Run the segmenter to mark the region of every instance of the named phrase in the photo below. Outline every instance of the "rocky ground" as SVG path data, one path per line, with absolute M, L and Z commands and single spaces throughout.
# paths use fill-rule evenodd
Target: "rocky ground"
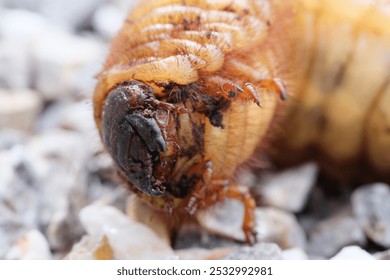
M 258 243 L 251 248 L 242 244 L 243 235 L 241 231 L 242 205 L 234 201 L 229 201 L 197 216 L 199 226 L 187 225 L 178 234 L 173 247 L 170 243 L 163 217 L 153 213 L 126 189 L 117 178 L 110 158 L 104 153 L 93 122 L 91 97 L 95 81 L 93 77 L 98 72 L 106 54 L 110 39 L 115 33 L 133 2 L 124 0 L 0 0 L 0 259 L 195 259 L 390 259 L 390 187 L 382 183 L 362 186 L 353 190 L 336 185 L 337 193 L 327 191 L 315 164 L 309 163 L 289 170 L 262 174 L 261 179 L 250 173 L 242 174 L 242 181 L 254 187 L 260 207 L 256 208 Z

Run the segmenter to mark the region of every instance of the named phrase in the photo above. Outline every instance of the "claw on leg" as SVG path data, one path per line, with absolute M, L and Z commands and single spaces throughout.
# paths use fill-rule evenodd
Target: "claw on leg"
M 271 90 L 276 91 L 279 95 L 281 100 L 285 101 L 288 97 L 288 94 L 285 84 L 282 80 L 278 78 L 274 78 L 274 79 L 267 80 L 263 80 L 261 83 L 261 88 L 263 88 L 267 90 Z
M 248 244 L 253 245 L 256 241 L 256 233 L 254 229 L 255 227 L 255 218 L 254 211 L 256 207 L 255 201 L 251 195 L 248 188 L 244 186 L 231 183 L 220 190 L 219 197 L 224 199 L 225 198 L 229 198 L 241 201 L 244 205 L 244 218 L 242 226 L 242 229 L 245 235 L 246 241 Z
M 244 86 L 244 93 L 253 101 L 261 108 L 262 108 L 261 103 L 261 101 L 258 93 L 253 85 L 254 84 L 249 83 L 245 83 Z

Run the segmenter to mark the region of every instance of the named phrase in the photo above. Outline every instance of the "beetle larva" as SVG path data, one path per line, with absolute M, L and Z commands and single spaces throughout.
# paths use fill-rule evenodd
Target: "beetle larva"
M 286 111 L 279 126 L 282 135 L 272 132 L 276 138 L 270 151 L 280 161 L 294 161 L 313 147 L 322 152 L 318 159 L 340 170 L 340 166 L 363 166 L 368 173 L 389 181 L 390 167 L 389 99 L 390 95 L 390 26 L 388 2 L 381 0 L 362 1 L 356 0 L 302 0 L 296 1 L 242 0 L 157 0 L 144 3 L 130 13 L 118 35 L 113 41 L 110 53 L 99 76 L 94 98 L 95 119 L 103 141 L 117 166 L 120 174 L 132 189 L 151 204 L 169 211 L 176 216 L 191 215 L 225 198 L 241 199 L 245 207 L 243 230 L 249 243 L 254 243 L 253 214 L 255 204 L 246 187 L 234 182 L 236 170 L 252 157 L 262 142 L 279 106 Z M 291 91 L 293 97 L 286 103 L 281 103 Z
M 379 180 L 390 182 L 390 2 L 386 0 L 359 1 L 355 0 L 302 0 L 297 2 L 296 26 L 300 31 L 299 39 L 291 44 L 301 56 L 299 66 L 294 67 L 295 81 L 294 103 L 290 103 L 285 122 L 280 125 L 282 135 L 275 142 L 273 151 L 277 156 L 278 160 L 287 163 L 315 157 L 330 174 L 340 179 L 355 182 Z
M 280 1 L 256 1 L 158 0 L 141 5 L 129 15 L 118 35 L 113 41 L 110 54 L 99 77 L 94 97 L 95 119 L 105 145 L 117 165 L 120 174 L 137 193 L 153 204 L 165 208 L 178 215 L 190 215 L 226 197 L 241 200 L 245 206 L 243 229 L 247 242 L 254 243 L 253 223 L 255 203 L 245 186 L 237 185 L 233 179 L 237 168 L 250 158 L 265 134 L 279 102 L 287 96 L 281 61 L 286 60 L 278 51 L 282 44 L 273 44 L 274 38 L 281 35 L 291 10 Z

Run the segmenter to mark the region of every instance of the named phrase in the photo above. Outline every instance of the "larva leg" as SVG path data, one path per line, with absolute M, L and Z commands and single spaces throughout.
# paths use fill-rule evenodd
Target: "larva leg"
M 185 205 L 185 210 L 188 214 L 193 215 L 200 207 L 205 197 L 206 192 L 209 185 L 210 185 L 212 173 L 212 163 L 209 161 L 205 163 L 201 162 L 201 163 L 194 166 L 189 172 L 190 175 L 193 172 L 199 172 L 200 170 L 201 176 L 198 181 L 195 185 L 190 197 L 184 202 L 186 206 Z
M 255 218 L 254 211 L 256 207 L 255 201 L 251 195 L 248 188 L 242 185 L 238 185 L 234 183 L 230 183 L 223 186 L 218 194 L 218 201 L 224 199 L 229 198 L 241 201 L 244 206 L 244 218 L 242 226 L 242 229 L 245 235 L 246 241 L 249 244 L 254 244 L 256 241 L 256 233 L 254 229 L 255 223 Z
M 256 103 L 261 108 L 261 101 L 259 91 L 271 92 L 275 92 L 279 95 L 282 100 L 286 100 L 288 95 L 286 89 L 282 80 L 276 78 L 274 79 L 270 79 L 262 80 L 257 87 L 251 83 L 245 83 L 242 88 L 232 83 L 222 84 L 222 90 L 226 92 L 229 97 L 235 97 L 241 99 L 248 99 Z
M 254 244 L 256 241 L 256 234 L 254 230 L 255 221 L 254 212 L 256 205 L 247 187 L 230 182 L 227 180 L 212 179 L 212 162 L 208 161 L 205 163 L 203 162 L 194 166 L 189 173 L 202 173 L 201 177 L 195 185 L 190 197 L 183 202 L 185 205 L 185 210 L 189 215 L 193 215 L 197 210 L 206 208 L 211 205 L 213 205 L 217 202 L 229 198 L 241 201 L 244 205 L 244 218 L 242 226 L 242 229 L 245 235 L 246 241 L 249 244 Z
M 274 92 L 278 94 L 282 100 L 286 100 L 288 96 L 286 88 L 283 81 L 279 78 L 267 79 L 262 80 L 255 84 L 247 82 L 241 86 L 234 82 L 225 78 L 215 76 L 207 78 L 207 82 L 214 88 L 209 92 L 216 94 L 219 94 L 229 99 L 238 98 L 236 99 L 250 100 L 257 104 L 261 108 L 261 98 L 259 93 L 264 92 Z
M 150 99 L 143 101 L 146 103 L 150 104 L 154 107 L 157 107 L 162 108 L 169 111 L 175 112 L 180 114 L 184 114 L 188 113 L 186 109 L 185 108 L 176 106 L 170 103 L 159 101 L 158 99 L 152 98 L 154 99 Z

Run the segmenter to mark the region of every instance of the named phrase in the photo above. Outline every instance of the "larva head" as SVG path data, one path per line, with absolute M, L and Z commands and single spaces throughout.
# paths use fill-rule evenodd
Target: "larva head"
M 118 86 L 111 90 L 104 103 L 102 119 L 102 139 L 108 151 L 118 167 L 121 174 L 135 187 L 139 190 L 151 196 L 160 196 L 164 193 L 164 189 L 159 181 L 154 178 L 153 173 L 159 160 L 159 154 L 167 149 L 166 143 L 162 135 L 162 131 L 156 121 L 155 117 L 159 109 L 148 106 L 149 102 L 152 98 L 152 92 L 150 87 L 138 81 L 132 81 Z

